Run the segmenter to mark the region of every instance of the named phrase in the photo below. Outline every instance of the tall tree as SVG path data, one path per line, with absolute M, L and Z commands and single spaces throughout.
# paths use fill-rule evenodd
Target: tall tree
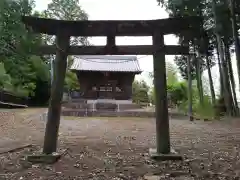
M 168 12 L 171 17 L 177 17 L 197 15 L 202 17 L 204 21 L 203 27 L 209 38 L 209 41 L 212 53 L 208 54 L 209 58 L 214 59 L 210 57 L 214 55 L 215 48 L 219 52 L 220 62 L 221 66 L 219 66 L 221 73 L 221 79 L 224 91 L 224 96 L 225 104 L 228 110 L 228 113 L 232 114 L 232 109 L 234 109 L 233 98 L 235 89 L 231 94 L 230 80 L 231 74 L 231 69 L 229 69 L 229 62 L 232 59 L 226 59 L 225 52 L 223 48 L 223 41 L 228 41 L 231 46 L 232 39 L 232 35 L 228 32 L 232 32 L 232 28 L 229 13 L 228 7 L 229 3 L 227 0 L 190 0 L 159 0 L 157 1 L 164 5 Z M 192 37 L 187 34 L 181 33 L 179 35 L 181 44 L 187 43 L 189 41 L 196 46 L 196 52 L 201 53 L 201 39 Z M 180 68 L 180 70 L 185 77 L 187 73 L 186 57 L 184 62 L 176 62 Z M 203 58 L 203 63 L 199 61 L 201 70 L 205 70 L 205 66 L 207 65 L 207 70 L 213 66 L 207 62 Z M 199 67 L 198 66 L 194 69 L 197 80 L 199 78 Z M 184 58 L 175 58 L 176 61 L 183 59 Z M 200 95 L 201 88 L 199 83 L 199 93 Z M 193 40 L 190 38 L 194 38 Z
M 217 54 L 217 60 L 219 73 L 220 78 L 219 76 L 220 88 L 220 98 L 224 97 L 224 88 L 223 81 L 222 66 L 220 58 L 220 56 L 218 48 L 216 48 Z
M 11 82 L 13 86 L 13 92 L 23 92 L 26 96 L 34 94 L 34 91 L 36 87 L 35 81 L 36 79 L 36 72 L 34 71 L 33 64 L 30 53 L 31 49 L 39 45 L 41 41 L 40 37 L 27 32 L 21 20 L 21 15 L 31 15 L 34 5 L 33 1 L 23 0 L 18 1 L 10 0 L 2 0 L 0 3 L 0 45 L 1 47 L 0 52 L 0 56 L 1 60 L 4 64 L 5 69 L 7 74 L 11 75 Z
M 213 105 L 217 104 L 216 103 L 216 100 L 214 87 L 213 82 L 211 71 L 210 64 L 210 59 L 207 51 L 206 54 L 206 60 L 207 66 L 208 76 L 210 89 L 212 101 Z
M 236 18 L 237 14 L 236 12 L 237 6 L 237 2 L 234 0 L 229 0 L 229 6 L 231 14 L 232 29 L 234 41 L 236 57 L 238 73 L 238 79 L 239 83 L 240 84 L 240 43 L 238 31 L 237 19 Z M 240 87 L 240 85 L 239 84 L 239 87 Z
M 71 21 L 78 20 L 86 20 L 88 19 L 88 15 L 82 8 L 79 3 L 79 0 L 51 0 L 53 1 L 49 4 L 48 5 L 47 10 L 43 11 L 43 12 L 42 16 L 48 18 L 56 19 L 61 20 L 73 20 Z M 80 45 L 78 44 L 88 45 L 89 43 L 86 37 L 74 37 L 70 40 L 70 44 L 73 45 Z M 48 41 L 48 43 L 53 43 L 54 41 L 53 37 L 49 36 L 48 35 L 45 39 L 45 41 Z
M 199 55 L 197 56 L 194 55 L 196 70 L 196 74 L 197 86 L 198 92 L 200 103 L 202 106 L 204 105 L 203 102 L 204 104 L 203 99 L 204 98 L 203 95 L 204 97 L 203 92 L 202 77 L 201 65 L 200 63 L 201 59 Z
M 212 0 L 212 8 L 214 20 L 214 31 L 216 38 L 217 47 L 219 52 L 220 60 L 220 61 L 222 65 L 221 67 L 223 76 L 224 95 L 224 99 L 227 110 L 227 112 L 229 115 L 233 115 L 233 100 L 230 88 L 229 75 L 229 73 L 227 61 L 224 55 L 225 55 L 224 50 L 224 46 L 222 38 L 222 25 L 220 17 L 216 7 L 217 5 L 216 0 Z
M 188 112 L 189 120 L 192 121 L 193 121 L 193 103 L 192 101 L 193 99 L 192 94 L 193 96 L 192 89 L 192 78 L 191 71 L 192 73 L 191 68 L 191 57 L 189 56 L 187 57 L 187 61 L 188 77 Z
M 87 14 L 82 8 L 79 3 L 79 0 L 53 0 L 48 6 L 46 10 L 44 11 L 43 12 L 41 16 L 47 18 L 49 18 L 61 20 L 68 20 L 72 21 L 79 20 L 85 20 L 89 19 Z M 70 71 L 68 67 L 66 74 L 65 83 L 65 90 L 70 91 L 68 90 L 72 90 L 79 87 L 77 87 L 78 82 L 75 74 L 71 72 Z M 72 37 L 70 40 L 70 44 L 73 45 L 89 45 L 89 43 L 86 37 Z M 45 35 L 43 36 L 45 44 L 54 44 L 56 39 L 52 36 Z M 52 55 L 47 57 L 51 63 L 50 62 L 51 70 L 52 77 L 53 79 L 54 63 L 54 55 L 53 57 Z M 67 59 L 72 59 L 75 57 L 70 57 Z

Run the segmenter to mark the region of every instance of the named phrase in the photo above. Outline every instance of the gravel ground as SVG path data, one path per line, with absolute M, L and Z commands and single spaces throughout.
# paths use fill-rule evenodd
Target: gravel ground
M 53 165 L 37 165 L 30 164 L 23 160 L 24 155 L 30 154 L 41 149 L 44 132 L 44 122 L 39 120 L 38 116 L 32 115 L 27 118 L 13 113 L 12 115 L 2 115 L 0 127 L 0 136 L 5 138 L 6 141 L 13 139 L 24 142 L 34 142 L 36 146 L 12 153 L 4 154 L 0 155 L 1 160 L 0 173 L 0 179 L 4 179 L 55 180 L 80 179 L 105 180 L 112 179 L 119 180 L 168 179 L 177 179 L 181 180 L 196 179 L 240 179 L 240 159 L 239 155 L 240 133 L 240 123 L 239 119 L 235 119 L 211 122 L 204 122 L 200 121 L 190 122 L 186 120 L 170 120 L 171 132 L 171 143 L 174 148 L 184 156 L 184 161 L 175 161 L 160 162 L 152 161 L 148 156 L 148 149 L 155 146 L 155 124 L 153 119 L 127 119 L 123 120 L 110 118 L 103 119 L 85 118 L 74 120 L 62 120 L 59 135 L 59 148 L 64 149 L 68 148 L 68 153 L 63 156 L 60 161 Z M 41 111 L 34 113 L 39 115 Z

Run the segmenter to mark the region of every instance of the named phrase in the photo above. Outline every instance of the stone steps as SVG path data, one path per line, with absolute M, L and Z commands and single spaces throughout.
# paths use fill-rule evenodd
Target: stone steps
M 85 101 L 81 101 L 77 100 L 79 101 L 72 101 L 64 103 L 62 105 L 63 108 L 74 109 L 87 109 L 92 110 L 95 105 L 95 109 L 98 110 L 104 111 L 107 110 L 112 111 L 116 111 L 120 110 L 120 111 L 124 110 L 141 109 L 141 106 L 137 104 L 133 103 L 125 104 L 119 104 L 107 102 L 100 102 L 92 103 L 88 103 Z
M 102 103 L 104 102 L 100 103 L 102 102 L 97 102 L 95 106 L 97 111 L 108 111 L 115 112 L 117 109 L 117 104 L 111 103 Z
M 139 111 L 135 110 L 123 111 L 108 111 L 104 110 L 92 111 L 88 111 L 81 109 L 66 109 L 66 108 L 62 110 L 62 116 L 67 116 L 86 117 L 132 117 L 151 118 L 155 118 L 155 112 L 149 111 Z M 169 118 L 172 119 L 187 119 L 185 118 L 188 117 L 183 114 L 178 113 L 174 112 L 169 112 Z
M 89 108 L 89 105 L 88 105 L 86 100 L 82 99 L 73 99 L 70 101 L 68 101 L 62 104 L 63 109 L 64 108 L 77 109 L 85 109 Z
M 69 102 L 64 104 L 61 106 L 65 108 L 78 109 L 88 109 L 89 107 L 89 105 L 84 103 L 75 103 L 73 102 L 69 103 Z
M 133 103 L 129 104 L 120 104 L 118 105 L 119 107 L 118 106 L 119 110 L 128 110 L 135 109 L 139 109 L 142 107 L 138 104 Z
M 78 109 L 63 109 L 62 111 L 62 115 L 65 116 L 69 116 L 86 117 L 155 117 L 155 113 L 154 112 L 140 111 L 109 111 L 103 110 L 93 111 L 89 111 Z
M 88 111 L 87 111 L 83 109 L 69 109 L 66 108 L 62 109 L 62 113 L 61 111 L 62 116 L 70 116 L 83 117 L 88 116 Z
M 151 111 L 147 111 L 146 109 L 141 108 L 141 106 L 137 104 L 133 103 L 127 103 L 117 104 L 113 102 L 98 102 L 88 102 L 84 100 L 76 100 L 78 101 L 74 101 L 68 102 L 63 104 L 62 113 L 63 116 L 68 116 L 89 117 L 143 117 L 148 118 L 155 117 L 155 112 Z M 171 118 L 175 118 L 184 117 L 185 119 L 185 116 L 178 114 L 180 113 L 174 113 L 172 112 L 168 114 L 170 114 Z

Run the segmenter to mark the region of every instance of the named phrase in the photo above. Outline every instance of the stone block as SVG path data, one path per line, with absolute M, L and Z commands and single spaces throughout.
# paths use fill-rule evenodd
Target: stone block
M 183 157 L 174 150 L 172 148 L 171 151 L 169 154 L 165 154 L 157 153 L 157 149 L 150 148 L 149 150 L 149 154 L 152 159 L 159 161 L 175 160 L 183 160 Z
M 61 155 L 62 154 L 56 153 L 52 153 L 54 154 L 42 154 L 34 155 L 30 155 L 26 157 L 27 161 L 31 162 L 32 163 L 39 163 L 48 164 L 52 164 L 56 162 L 60 159 Z

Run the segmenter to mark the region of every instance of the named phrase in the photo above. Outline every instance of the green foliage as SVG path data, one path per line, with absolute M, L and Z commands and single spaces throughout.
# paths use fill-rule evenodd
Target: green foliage
M 208 96 L 204 96 L 204 106 L 201 105 L 198 97 L 195 96 L 193 99 L 192 103 L 193 115 L 198 117 L 205 118 L 211 118 L 215 117 L 215 110 L 211 102 L 209 97 Z M 188 104 L 189 104 L 188 100 L 187 100 L 183 102 L 178 106 L 179 110 L 185 113 L 189 112 L 188 111 Z M 197 94 L 197 90 L 195 89 L 196 94 Z
M 0 51 L 0 57 L 5 69 L 7 74 L 11 77 L 11 82 L 12 86 L 9 90 L 15 93 L 19 93 L 28 96 L 28 94 L 32 94 L 35 88 L 35 83 L 31 80 L 34 79 L 34 71 L 33 71 L 31 58 L 29 55 L 31 48 L 35 48 L 39 42 L 39 38 L 27 32 L 21 20 L 21 15 L 30 15 L 32 10 L 33 5 L 32 1 L 23 0 L 19 1 L 7 0 L 2 0 L 0 4 L 0 36 L 1 34 L 0 43 L 1 48 Z
M 85 20 L 89 19 L 87 14 L 82 8 L 79 4 L 79 0 L 53 0 L 49 5 L 48 3 L 48 8 L 44 11 L 42 12 L 41 16 L 43 17 L 62 20 Z M 74 59 L 71 55 L 68 59 L 68 66 L 65 79 L 64 87 L 65 91 L 70 91 L 77 90 L 80 88 L 78 80 L 76 74 L 70 70 L 70 67 Z M 89 43 L 86 37 L 72 37 L 70 41 L 71 46 L 72 45 L 77 45 L 81 44 L 85 45 L 89 45 Z M 52 36 L 43 35 L 43 39 L 44 43 L 54 43 L 55 38 Z M 51 58 L 54 58 L 51 56 L 47 58 L 49 59 L 49 62 Z
M 185 113 L 187 113 L 189 104 L 188 99 L 188 85 L 186 80 L 182 81 L 181 81 L 177 78 L 177 74 L 176 67 L 172 64 L 168 62 L 166 70 L 167 70 L 167 86 L 168 100 L 171 105 L 177 106 L 179 110 Z M 192 83 L 192 99 L 193 113 L 196 115 L 206 118 L 214 117 L 214 110 L 210 100 L 209 97 L 205 96 L 203 101 L 204 105 L 205 106 L 201 106 L 199 99 L 199 96 L 197 86 L 197 82 L 195 79 Z M 153 103 L 154 105 L 155 97 L 155 93 L 153 87 L 150 93 L 150 99 Z M 152 73 L 151 75 L 150 73 L 150 77 L 153 77 Z
M 229 5 L 230 1 L 226 0 L 157 0 L 160 4 L 164 6 L 169 13 L 170 17 L 194 16 L 198 16 L 202 17 L 203 21 L 203 29 L 205 33 L 204 39 L 194 36 L 190 33 L 186 33 L 184 32 L 177 35 L 181 38 L 180 39 L 179 43 L 183 45 L 189 45 L 194 52 L 199 53 L 198 59 L 195 58 L 191 59 L 191 75 L 192 79 L 196 79 L 198 88 L 198 96 L 193 98 L 193 102 L 195 107 L 194 109 L 202 115 L 205 110 L 207 114 L 212 114 L 213 110 L 212 106 L 207 97 L 203 96 L 202 79 L 201 78 L 202 73 L 206 68 L 206 56 L 210 56 L 209 57 L 208 69 L 215 65 L 214 51 L 218 50 L 220 59 L 218 64 L 224 64 L 222 67 L 221 77 L 226 77 L 221 80 L 221 89 L 224 89 L 224 93 L 226 97 L 230 97 L 225 99 L 225 103 L 228 110 L 230 113 L 230 109 L 234 109 L 231 102 L 231 89 L 229 81 L 232 80 L 231 84 L 234 84 L 233 80 L 227 76 L 232 75 L 231 70 L 227 65 L 231 60 L 226 53 L 233 43 L 234 38 L 232 34 L 233 30 L 232 26 L 240 23 L 239 15 L 240 14 L 236 15 L 237 21 L 235 24 L 230 12 Z M 183 78 L 186 80 L 188 79 L 187 74 L 187 56 L 179 56 L 175 57 L 175 61 Z M 215 102 L 215 95 L 214 90 L 212 84 L 210 84 L 211 89 L 212 101 Z M 240 4 L 236 0 L 234 5 L 236 10 L 240 8 Z M 200 105 L 198 104 L 199 102 L 195 99 L 201 99 Z M 211 78 L 211 72 L 207 72 L 209 73 L 209 78 Z M 234 91 L 232 94 L 235 95 Z M 222 49 L 222 44 L 224 46 Z M 237 41 L 234 43 L 237 44 Z M 226 52 L 222 52 L 225 50 Z
M 179 105 L 179 104 L 187 99 L 187 93 L 186 95 L 187 89 L 186 83 L 182 82 L 179 81 L 177 74 L 177 70 L 174 64 L 169 62 L 167 62 L 166 65 L 167 83 L 167 90 L 169 103 L 170 103 L 173 105 Z M 153 104 L 155 104 L 155 95 L 154 88 L 152 88 L 152 89 L 150 92 L 150 99 Z M 150 74 L 150 78 L 153 78 L 153 76 L 154 75 Z
M 215 112 L 214 107 L 209 96 L 205 95 L 204 94 L 203 101 L 203 106 L 201 103 L 199 97 L 197 86 L 197 82 L 195 81 L 193 81 L 192 90 L 192 106 L 193 114 L 196 116 L 203 118 L 212 118 L 215 116 Z M 188 110 L 189 102 L 187 98 L 187 94 L 186 94 L 186 98 L 182 101 L 179 104 L 178 109 L 183 112 L 186 113 L 188 113 Z M 187 86 L 187 82 L 183 82 L 186 88 Z M 185 92 L 186 93 L 187 93 L 187 88 Z
M 204 96 L 203 107 L 200 103 L 199 101 L 194 108 L 195 108 L 195 111 L 197 115 L 201 116 L 201 118 L 214 118 L 215 116 L 215 111 L 210 99 L 208 96 Z
M 7 74 L 3 63 L 0 63 L 0 88 L 5 90 L 13 88 L 12 87 L 11 80 L 11 76 L 8 74 Z
M 38 78 L 43 81 L 49 81 L 50 79 L 50 74 L 48 66 L 45 62 L 44 59 L 43 59 L 38 56 L 32 56 L 31 55 L 30 60 L 32 63 L 32 69 L 34 73 L 34 75 L 36 79 Z
M 188 57 L 186 56 L 175 56 L 174 61 L 176 64 L 177 65 L 182 77 L 186 80 L 188 79 L 187 76 L 188 78 L 187 63 Z M 191 63 L 191 73 L 192 79 L 195 79 L 196 77 L 196 66 L 194 66 L 194 62 L 192 60 Z
M 49 5 L 48 3 L 48 7 L 46 11 L 44 11 L 44 14 L 48 17 L 56 19 L 65 20 L 86 20 L 88 19 L 88 15 L 87 14 L 81 7 L 78 0 L 52 0 L 52 1 Z
M 77 90 L 81 89 L 80 88 L 79 82 L 77 77 L 76 73 L 70 70 L 71 65 L 73 64 L 73 60 L 75 60 L 70 56 L 69 55 L 68 60 L 67 69 L 65 78 L 64 87 L 65 91 L 67 92 Z
M 134 102 L 140 104 L 149 103 L 149 98 L 148 94 L 149 88 L 145 81 L 141 80 L 143 81 L 136 81 L 136 79 L 133 83 L 132 95 L 133 101 Z
M 48 101 L 50 89 L 50 76 L 48 59 L 42 57 L 30 55 L 30 51 L 36 48 L 44 42 L 54 42 L 54 38 L 50 37 L 37 35 L 27 31 L 21 20 L 21 15 L 29 15 L 68 20 L 78 20 L 87 19 L 87 15 L 78 4 L 78 0 L 54 0 L 49 5 L 47 10 L 42 13 L 32 11 L 34 6 L 34 1 L 22 0 L 17 1 L 13 0 L 0 0 L 0 57 L 1 61 L 0 68 L 0 88 L 21 96 L 30 97 L 31 104 L 43 104 Z M 68 70 L 65 81 L 65 85 L 67 89 L 72 90 L 80 87 L 75 74 Z M 80 38 L 75 38 L 70 42 L 73 44 L 82 44 L 87 45 L 88 43 L 86 38 Z
M 174 64 L 170 62 L 167 62 L 166 65 L 167 81 L 167 85 L 170 86 L 171 86 L 178 82 L 177 70 Z
M 182 102 L 186 101 L 188 97 L 187 96 L 187 86 L 185 82 L 180 82 L 170 85 L 167 86 L 168 97 L 172 104 L 173 103 L 174 105 L 178 105 Z
M 79 0 L 52 0 L 52 2 L 48 4 L 48 6 L 47 10 L 43 11 L 42 16 L 48 18 L 63 20 L 86 20 L 88 19 L 88 15 L 82 8 L 79 4 Z M 89 43 L 86 37 L 72 37 L 70 43 L 71 41 L 71 45 L 77 45 L 81 44 L 85 45 L 89 45 Z M 53 43 L 54 42 L 54 38 L 51 36 L 44 36 L 46 42 L 47 40 L 49 43 Z
M 75 73 L 70 71 L 69 69 L 66 73 L 65 82 L 64 87 L 65 91 L 69 91 L 67 92 L 71 91 L 78 90 L 80 89 L 79 82 Z
M 41 36 L 35 35 L 25 29 L 25 27 L 21 20 L 21 15 L 31 15 L 34 5 L 34 1 L 22 0 L 17 1 L 13 0 L 1 0 L 0 3 L 0 57 L 1 61 L 0 68 L 0 76 L 1 81 L 0 84 L 0 88 L 12 93 L 18 96 L 31 97 L 35 97 L 36 88 L 39 81 L 43 81 L 48 83 L 49 79 L 49 73 L 47 64 L 45 64 L 45 59 L 41 58 L 37 56 L 31 56 L 30 53 L 31 50 L 38 47 L 42 41 Z M 40 96 L 44 99 L 42 93 Z
M 181 104 L 181 103 L 186 101 L 187 99 L 187 86 L 185 82 L 176 82 L 175 84 L 167 85 L 167 90 L 169 103 L 175 106 L 177 105 L 177 106 Z M 150 92 L 150 99 L 151 103 L 155 104 L 155 92 L 153 87 L 152 90 Z

